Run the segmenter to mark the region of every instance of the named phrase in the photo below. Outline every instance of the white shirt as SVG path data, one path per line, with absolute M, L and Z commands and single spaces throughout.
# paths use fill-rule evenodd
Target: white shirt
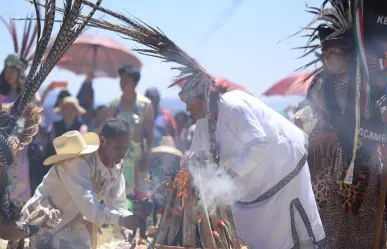
M 72 217 L 79 213 L 90 222 L 99 225 L 106 224 L 119 225 L 119 220 L 121 216 L 133 214 L 127 210 L 127 202 L 125 192 L 125 183 L 120 164 L 110 169 L 104 166 L 97 153 L 85 156 L 86 160 L 80 157 L 63 161 L 56 164 L 58 170 L 59 176 L 53 166 L 38 187 L 33 197 L 27 203 L 23 209 L 23 215 L 26 215 L 28 206 L 40 202 L 43 206 L 51 203 L 53 207 L 59 209 L 63 216 Z M 90 236 L 85 226 L 80 219 L 74 223 L 69 224 L 66 228 L 56 234 L 53 238 L 54 248 L 90 248 Z M 100 199 L 104 199 L 104 204 L 100 204 Z
M 305 147 L 305 136 L 303 132 L 281 115 L 268 107 L 255 97 L 240 91 L 235 90 L 224 94 L 219 101 L 219 110 L 217 126 L 215 134 L 219 152 L 221 166 L 231 169 L 239 176 L 234 179 L 236 185 L 241 187 L 239 194 L 239 201 L 250 202 L 260 197 L 265 193 L 270 192 L 291 172 L 295 169 L 307 151 Z M 291 181 L 270 197 L 258 203 L 249 205 L 233 204 L 233 213 L 239 235 L 253 248 L 282 249 L 291 249 L 295 244 L 292 237 L 291 216 L 295 217 L 298 236 L 301 242 L 308 242 L 309 234 L 299 214 L 291 215 L 290 210 L 292 205 L 295 211 L 295 205 L 300 201 L 312 227 L 316 242 L 324 240 L 325 236 L 313 194 L 308 166 L 304 162 L 302 169 Z M 203 119 L 198 121 L 190 151 L 194 152 L 200 150 L 209 151 L 208 121 Z

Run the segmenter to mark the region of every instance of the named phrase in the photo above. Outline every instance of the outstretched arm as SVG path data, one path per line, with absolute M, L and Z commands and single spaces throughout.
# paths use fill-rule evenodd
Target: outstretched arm
M 123 214 L 115 208 L 106 206 L 100 203 L 98 196 L 94 191 L 94 188 L 90 178 L 91 172 L 87 162 L 81 159 L 75 159 L 66 163 L 68 165 L 58 165 L 53 167 L 58 167 L 58 173 L 65 187 L 82 214 L 91 222 L 99 225 L 106 224 L 119 225 L 119 221 Z

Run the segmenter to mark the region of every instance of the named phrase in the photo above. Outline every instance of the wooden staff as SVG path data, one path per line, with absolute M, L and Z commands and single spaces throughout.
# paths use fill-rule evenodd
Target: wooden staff
M 210 221 L 207 210 L 203 207 L 198 207 L 199 209 L 198 215 L 199 215 L 201 219 L 200 226 L 200 232 L 203 243 L 205 248 L 216 248 L 216 243 L 213 236 L 212 235 L 212 231 Z
M 382 166 L 383 164 L 382 170 L 382 174 L 380 188 L 379 193 L 378 204 L 376 221 L 374 238 L 373 243 L 373 249 L 379 249 L 380 247 L 380 240 L 382 232 L 383 226 L 382 228 L 383 223 L 384 211 L 386 194 L 387 190 L 387 146 L 383 144 L 383 145 L 380 146 L 381 158 Z
M 190 174 L 187 184 L 187 196 L 184 200 L 184 207 L 183 228 L 183 247 L 196 247 L 196 211 L 195 207 L 196 201 L 196 197 L 193 192 L 192 187 L 192 178 Z

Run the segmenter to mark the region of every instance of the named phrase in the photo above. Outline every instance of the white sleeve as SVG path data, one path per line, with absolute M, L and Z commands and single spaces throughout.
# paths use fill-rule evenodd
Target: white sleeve
M 100 203 L 100 201 L 97 195 L 93 190 L 93 185 L 91 181 L 91 171 L 86 161 L 79 159 L 69 161 L 65 166 L 65 164 L 57 165 L 60 178 L 68 192 L 71 196 L 74 202 L 82 214 L 92 223 L 100 225 L 104 224 L 119 225 L 119 221 L 122 214 L 116 208 L 106 206 Z
M 244 104 L 234 106 L 225 106 L 223 110 L 226 118 L 225 121 L 228 128 L 240 141 L 244 148 L 242 154 L 236 158 L 227 162 L 227 167 L 235 172 L 240 177 L 242 177 L 249 173 L 253 168 L 258 166 L 267 162 L 268 158 L 268 148 L 266 135 L 260 122 L 249 107 Z
M 196 122 L 196 124 L 194 134 L 192 140 L 191 146 L 189 150 L 192 154 L 192 152 L 196 152 L 202 150 L 209 152 L 209 148 L 208 143 L 209 139 L 208 134 L 208 121 L 205 119 L 201 119 Z
M 124 175 L 121 172 L 121 175 L 119 176 L 117 181 L 110 191 L 110 197 L 106 203 L 105 204 L 120 211 L 121 212 L 126 215 L 132 215 L 132 213 L 128 210 L 127 203 L 128 202 L 126 198 L 125 185 Z

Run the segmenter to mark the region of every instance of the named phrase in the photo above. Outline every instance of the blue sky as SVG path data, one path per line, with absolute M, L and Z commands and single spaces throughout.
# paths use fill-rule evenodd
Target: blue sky
M 297 0 L 266 1 L 258 0 L 244 0 L 232 17 L 225 22 L 221 28 L 208 39 L 202 39 L 212 24 L 219 19 L 225 9 L 237 0 L 198 0 L 194 1 L 172 0 L 104 0 L 102 5 L 112 10 L 125 12 L 126 11 L 153 26 L 157 26 L 181 47 L 193 57 L 197 59 L 209 72 L 215 75 L 225 77 L 243 86 L 254 95 L 259 97 L 263 91 L 280 79 L 290 74 L 299 66 L 308 60 L 294 59 L 300 55 L 300 51 L 290 49 L 305 44 L 305 38 L 295 37 L 278 44 L 277 42 L 293 33 L 310 20 L 312 16 L 304 11 L 306 2 Z M 163 97 L 169 98 L 176 97 L 177 89 L 166 89 L 177 74 L 170 70 L 169 64 L 161 63 L 158 59 L 138 55 L 143 63 L 142 79 L 138 87 L 138 92 L 143 93 L 147 87 L 155 86 L 160 89 Z M 97 102 L 106 102 L 120 95 L 118 80 L 99 79 L 94 84 Z M 7 8 L 0 8 L 0 15 L 6 18 L 20 18 L 33 11 L 32 5 L 23 0 L 7 1 Z M 64 70 L 54 69 L 47 79 L 45 85 L 54 80 L 67 80 L 70 84 L 70 92 L 76 93 L 84 79 Z M 3 35 L 1 40 L 0 53 L 0 60 L 13 51 L 12 42 L 4 25 L 0 25 L 0 31 Z M 137 45 L 123 39 L 117 34 L 100 30 L 90 29 L 88 33 L 103 35 L 119 40 L 130 48 L 137 47 Z M 322 1 L 312 0 L 306 1 L 310 6 L 319 6 Z M 265 100 L 269 102 L 282 100 L 278 97 L 273 97 Z M 20 20 L 16 26 L 22 31 L 23 24 Z M 106 20 L 119 23 L 119 21 L 104 17 Z M 102 13 L 95 16 L 101 17 Z

